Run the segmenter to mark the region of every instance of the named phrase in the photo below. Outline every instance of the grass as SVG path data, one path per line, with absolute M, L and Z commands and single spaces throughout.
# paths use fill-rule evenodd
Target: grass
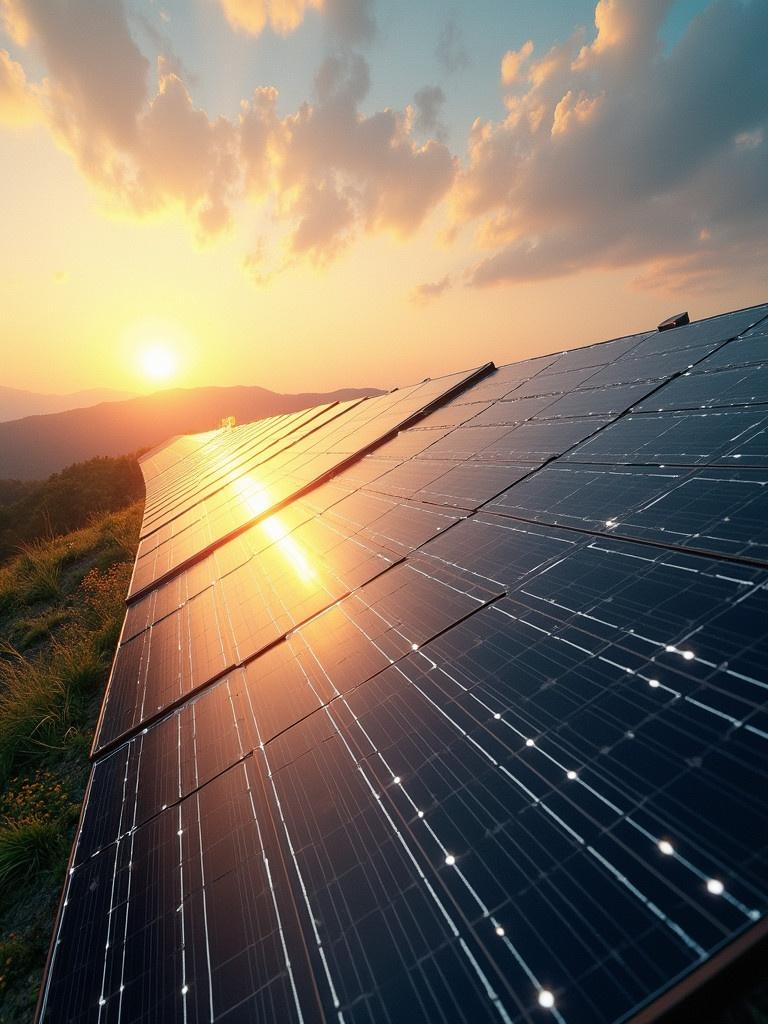
M 41 871 L 51 868 L 66 860 L 67 849 L 57 822 L 41 818 L 29 818 L 18 822 L 10 821 L 0 827 L 0 891 L 6 893 L 23 881 L 28 874 L 39 875 Z
M 88 756 L 97 714 L 123 617 L 141 515 L 139 504 L 93 517 L 87 526 L 66 535 L 26 544 L 0 568 L 0 1024 L 31 1020 L 67 861 L 89 770 Z

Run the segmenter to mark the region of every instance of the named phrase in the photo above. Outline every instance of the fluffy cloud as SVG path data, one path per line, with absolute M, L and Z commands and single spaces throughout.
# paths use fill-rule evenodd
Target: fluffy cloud
M 420 145 L 412 137 L 410 111 L 383 110 L 365 117 L 358 108 L 369 91 L 369 68 L 360 56 L 332 56 L 324 61 L 315 77 L 315 102 L 303 104 L 295 113 L 280 119 L 277 113 L 277 92 L 273 89 L 258 89 L 250 102 L 242 103 L 239 126 L 242 165 L 247 188 L 253 197 L 271 200 L 279 218 L 289 223 L 288 251 L 294 256 L 304 255 L 321 264 L 336 255 L 359 231 L 387 231 L 403 238 L 413 233 L 450 190 L 458 165 L 445 145 L 433 138 Z
M 364 58 L 344 54 L 326 59 L 316 76 L 316 98 L 282 119 L 277 113 L 277 90 L 263 87 L 242 104 L 238 119 L 211 118 L 194 104 L 173 55 L 159 59 L 157 93 L 149 93 L 149 65 L 132 37 L 121 0 L 101 0 L 94 15 L 92 0 L 1 0 L 19 38 L 37 45 L 49 72 L 38 88 L 42 110 L 60 143 L 72 153 L 84 173 L 114 201 L 141 216 L 177 206 L 196 223 L 200 238 L 211 238 L 228 227 L 236 204 L 246 199 L 265 200 L 284 230 L 288 260 L 306 258 L 324 264 L 361 231 L 390 231 L 402 237 L 413 232 L 451 188 L 457 163 L 443 144 L 431 138 L 420 144 L 412 138 L 413 111 L 384 110 L 365 117 L 358 108 L 369 90 L 369 70 Z M 31 93 L 22 69 L 5 54 L 0 59 L 0 110 L 17 110 Z M 372 23 L 366 3 L 326 0 L 326 14 L 344 19 L 353 34 L 370 33 Z M 424 117 L 436 116 L 440 95 L 424 96 Z M 89 33 L 74 30 L 87 22 Z M 248 269 L 253 275 L 257 261 L 251 260 Z
M 220 0 L 221 6 L 230 24 L 234 29 L 258 36 L 268 27 L 276 33 L 286 35 L 296 30 L 304 20 L 307 11 L 314 9 L 324 13 L 332 31 L 344 41 L 353 44 L 370 41 L 376 31 L 371 0 Z
M 678 287 L 709 286 L 721 267 L 724 274 L 766 252 L 765 234 L 768 218 L 768 69 L 762 52 L 768 33 L 768 4 L 718 0 L 692 22 L 684 36 L 668 54 L 663 51 L 658 36 L 671 0 L 599 0 L 595 13 L 596 34 L 591 42 L 580 33 L 535 59 L 532 44 L 506 54 L 501 70 L 508 116 L 500 123 L 476 121 L 470 135 L 467 164 L 453 192 L 459 223 L 479 218 L 478 243 L 492 251 L 472 268 L 468 279 L 476 285 L 550 277 L 596 266 L 638 266 L 640 285 Z
M 147 98 L 147 74 L 149 66 L 131 38 L 122 4 L 116 0 L 102 0 L 97 4 L 84 0 L 5 0 L 5 10 L 11 24 L 22 25 L 24 35 L 32 36 L 40 47 L 49 73 L 48 99 L 54 117 L 64 132 L 76 130 L 75 124 L 86 124 L 90 133 L 119 146 L 130 145 L 135 138 L 137 115 Z
M 512 50 L 507 51 L 504 56 L 501 63 L 501 78 L 504 85 L 509 86 L 515 84 L 521 77 L 523 67 L 531 56 L 534 50 L 534 45 L 532 40 L 527 40 L 520 49 L 516 51 Z
M 196 221 L 200 237 L 212 237 L 229 223 L 229 200 L 238 188 L 237 141 L 234 129 L 223 117 L 212 123 L 203 111 L 195 109 L 184 84 L 162 57 L 158 69 L 159 89 L 150 100 L 148 81 L 149 64 L 132 38 L 121 0 L 101 0 L 96 6 L 89 0 L 6 0 L 6 9 L 41 50 L 49 74 L 39 88 L 41 105 L 56 136 L 75 157 L 84 173 L 111 198 L 141 215 L 175 205 L 183 207 Z
M 317 9 L 322 6 L 322 0 L 220 0 L 221 6 L 230 24 L 234 28 L 258 36 L 268 25 L 273 31 L 285 35 L 295 30 L 303 21 L 306 11 L 311 8 Z
M 7 50 L 0 50 L 0 124 L 12 126 L 28 123 L 37 116 L 37 106 L 35 97 L 27 82 L 23 68 L 20 64 L 12 60 Z
M 33 47 L 46 68 L 43 80 L 30 83 L 21 65 L 0 50 L 0 119 L 13 122 L 41 116 L 88 177 L 117 203 L 139 215 L 175 208 L 185 212 L 205 240 L 227 229 L 240 203 L 257 201 L 274 220 L 271 262 L 258 246 L 244 264 L 254 280 L 264 280 L 300 259 L 325 264 L 360 234 L 386 231 L 407 238 L 450 196 L 454 230 L 473 224 L 481 257 L 466 275 L 473 285 L 551 277 L 593 267 L 634 266 L 644 287 L 713 287 L 719 273 L 733 277 L 768 257 L 768 68 L 762 53 L 768 33 L 768 3 L 715 0 L 670 51 L 663 50 L 658 37 L 671 0 L 599 0 L 592 36 L 581 30 L 543 54 L 529 41 L 505 54 L 500 71 L 506 114 L 500 122 L 474 121 L 463 166 L 441 140 L 442 89 L 433 85 L 420 89 L 407 109 L 364 112 L 369 89 L 369 65 L 346 47 L 323 63 L 316 76 L 314 98 L 282 117 L 275 88 L 258 88 L 233 119 L 211 118 L 191 100 L 187 76 L 159 33 L 148 32 L 163 51 L 154 88 L 148 62 L 135 42 L 120 0 L 0 0 L 5 27 L 18 45 Z M 370 0 L 220 0 L 245 31 L 290 30 L 315 6 L 339 40 L 370 40 L 374 27 Z M 455 28 L 444 33 L 445 66 L 459 69 L 461 52 Z M 448 278 L 416 288 L 416 301 L 435 298 L 452 285 Z

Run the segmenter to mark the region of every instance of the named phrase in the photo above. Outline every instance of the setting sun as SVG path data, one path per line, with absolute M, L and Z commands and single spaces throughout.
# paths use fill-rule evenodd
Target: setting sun
M 141 356 L 141 365 L 144 375 L 154 381 L 167 381 L 176 374 L 178 362 L 176 355 L 168 348 L 161 346 L 156 346 L 143 352 Z

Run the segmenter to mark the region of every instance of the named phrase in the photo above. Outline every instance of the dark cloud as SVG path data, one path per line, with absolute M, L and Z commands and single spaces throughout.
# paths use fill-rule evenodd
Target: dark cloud
M 445 102 L 445 96 L 442 89 L 437 86 L 426 86 L 416 92 L 413 103 L 414 111 L 414 129 L 426 135 L 432 135 L 436 138 L 442 140 L 446 137 L 446 129 L 440 120 L 440 114 Z
M 377 27 L 373 7 L 373 0 L 324 0 L 324 10 L 330 30 L 341 42 L 352 46 L 370 43 L 374 39 Z
M 465 48 L 460 30 L 454 18 L 450 17 L 444 23 L 435 47 L 435 58 L 446 73 L 453 74 L 466 69 L 470 64 L 469 56 Z
M 411 300 L 418 304 L 423 304 L 431 301 L 441 296 L 451 288 L 452 284 L 449 274 L 437 281 L 433 282 L 426 282 L 418 285 L 411 291 Z
M 597 36 L 588 44 L 578 35 L 535 60 L 529 52 L 515 54 L 515 75 L 508 66 L 507 118 L 499 124 L 475 122 L 470 139 L 468 166 L 457 185 L 456 200 L 463 218 L 481 217 L 480 243 L 495 250 L 472 269 L 469 280 L 477 285 L 557 276 L 593 266 L 639 266 L 641 283 L 661 282 L 667 267 L 670 281 L 705 282 L 709 266 L 714 272 L 765 248 L 761 240 L 768 222 L 768 147 L 768 67 L 763 53 L 768 31 L 768 3 L 718 0 L 692 22 L 683 38 L 668 54 L 662 51 L 658 35 L 669 1 L 601 0 L 596 9 Z

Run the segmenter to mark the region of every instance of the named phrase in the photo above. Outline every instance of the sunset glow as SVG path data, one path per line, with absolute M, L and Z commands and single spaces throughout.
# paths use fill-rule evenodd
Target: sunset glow
M 169 348 L 158 346 L 146 350 L 141 356 L 141 364 L 144 375 L 151 380 L 157 382 L 168 382 L 177 372 L 178 361 L 176 356 Z
M 766 262 L 768 92 L 745 77 L 744 95 L 755 96 L 747 111 L 727 100 L 738 92 L 731 63 L 717 54 L 739 52 L 739 76 L 762 64 L 768 16 L 764 2 L 729 5 L 702 0 L 638 4 L 631 0 L 451 3 L 368 0 L 293 2 L 105 0 L 94 23 L 92 1 L 0 0 L 0 191 L 5 243 L 0 248 L 3 312 L 0 336 L 5 384 L 35 390 L 256 384 L 279 391 L 321 391 L 347 386 L 391 387 L 490 358 L 502 363 L 651 327 L 680 307 L 699 317 L 760 301 Z

